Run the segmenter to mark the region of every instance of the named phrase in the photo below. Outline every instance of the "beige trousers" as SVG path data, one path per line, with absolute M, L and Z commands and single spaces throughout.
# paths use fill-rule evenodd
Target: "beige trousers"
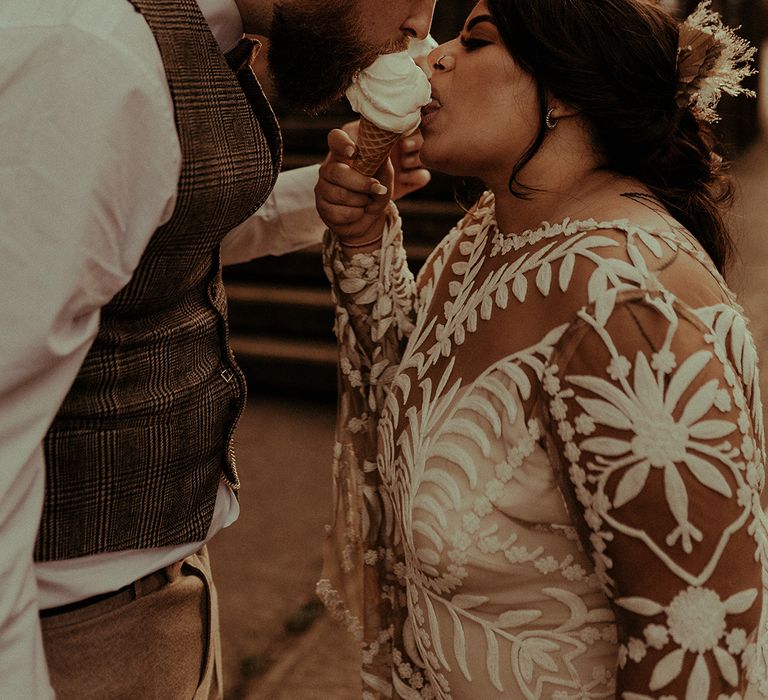
M 200 552 L 167 569 L 145 577 L 114 596 L 74 610 L 42 617 L 43 640 L 53 687 L 59 700 L 209 700 L 222 698 L 219 627 L 216 593 L 212 580 L 207 552 L 204 547 Z

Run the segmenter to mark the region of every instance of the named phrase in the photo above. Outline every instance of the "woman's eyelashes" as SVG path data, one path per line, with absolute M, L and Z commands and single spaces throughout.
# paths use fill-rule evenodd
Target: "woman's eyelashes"
M 490 41 L 475 38 L 471 37 L 467 38 L 460 36 L 460 42 L 463 48 L 468 52 L 476 50 L 491 43 Z

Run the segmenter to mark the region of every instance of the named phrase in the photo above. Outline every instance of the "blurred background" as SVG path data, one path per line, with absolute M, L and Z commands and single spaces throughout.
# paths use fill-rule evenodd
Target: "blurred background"
M 330 468 L 335 414 L 336 352 L 332 330 L 333 310 L 318 247 L 277 258 L 266 258 L 225 269 L 234 350 L 248 378 L 250 399 L 237 435 L 238 461 L 243 476 L 242 513 L 237 523 L 216 537 L 210 548 L 221 608 L 226 697 L 230 700 L 359 700 L 354 654 L 345 632 L 325 615 L 313 592 L 319 574 L 324 527 L 330 512 Z M 742 26 L 740 33 L 761 49 L 762 77 L 753 76 L 750 87 L 759 92 L 758 100 L 724 99 L 721 105 L 722 121 L 718 126 L 732 164 L 740 197 L 730 219 L 740 256 L 729 278 L 752 320 L 752 331 L 763 354 L 768 353 L 768 83 L 768 0 L 713 0 L 729 26 Z M 430 186 L 400 203 L 410 263 L 415 273 L 430 250 L 460 217 L 451 179 L 436 174 Z M 255 67 L 276 108 L 282 127 L 285 145 L 285 170 L 322 161 L 328 131 L 354 118 L 345 103 L 320 116 L 312 117 L 287 109 L 271 88 L 264 63 L 265 49 Z M 442 0 L 437 5 L 433 34 L 440 43 L 456 35 L 475 0 Z M 696 2 L 663 0 L 664 4 L 681 16 L 695 8 Z M 763 377 L 763 396 L 768 396 L 768 370 Z

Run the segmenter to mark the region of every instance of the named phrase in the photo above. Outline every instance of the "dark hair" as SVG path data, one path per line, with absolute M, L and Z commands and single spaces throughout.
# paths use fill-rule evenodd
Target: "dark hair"
M 697 119 L 690 109 L 677 107 L 677 55 L 679 23 L 651 0 L 486 0 L 501 37 L 514 60 L 537 81 L 541 115 L 539 133 L 516 166 L 510 179 L 510 191 L 525 198 L 525 186 L 516 179 L 523 167 L 532 159 L 546 137 L 545 117 L 550 95 L 580 110 L 591 129 L 607 169 L 640 180 L 666 209 L 697 238 L 721 272 L 726 268 L 733 246 L 722 213 L 732 201 L 733 189 L 720 156 L 715 153 L 718 144 L 710 125 Z

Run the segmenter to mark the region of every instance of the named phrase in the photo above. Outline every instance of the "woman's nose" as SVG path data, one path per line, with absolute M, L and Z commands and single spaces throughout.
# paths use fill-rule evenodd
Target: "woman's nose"
M 429 62 L 430 66 L 434 72 L 444 72 L 452 70 L 455 66 L 455 61 L 454 57 L 446 52 L 444 46 L 438 46 L 429 54 Z

